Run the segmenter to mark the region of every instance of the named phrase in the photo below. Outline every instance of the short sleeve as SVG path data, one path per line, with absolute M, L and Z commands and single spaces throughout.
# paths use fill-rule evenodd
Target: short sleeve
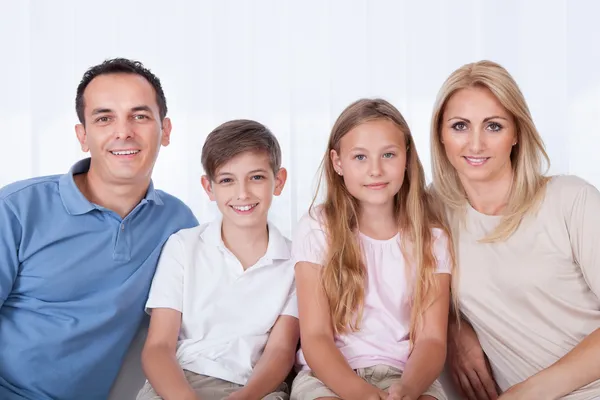
M 433 253 L 437 263 L 436 273 L 443 273 L 452 274 L 452 267 L 448 236 L 441 229 L 437 229 L 437 228 L 432 230 L 433 236 Z
M 580 267 L 584 278 L 592 291 L 600 299 L 600 192 L 593 186 L 582 180 L 580 180 L 579 188 L 574 196 L 572 201 L 567 201 L 563 203 L 563 209 L 566 216 L 566 221 L 574 260 Z M 571 188 L 567 188 L 563 191 L 566 192 Z
M 286 315 L 298 318 L 298 305 L 295 285 L 294 284 L 290 291 L 290 295 L 288 297 L 285 305 L 280 315 Z
M 304 215 L 300 220 L 294 232 L 292 243 L 292 259 L 295 264 L 299 262 L 308 262 L 320 265 L 324 265 L 326 254 L 326 237 L 323 226 L 317 218 L 319 214 L 316 209 L 313 217 L 310 212 Z
M 171 236 L 163 247 L 152 283 L 148 300 L 146 304 L 146 312 L 150 313 L 152 308 L 169 308 L 181 312 L 183 307 L 183 295 L 184 273 L 185 269 L 184 260 L 185 249 L 181 240 L 176 233 Z

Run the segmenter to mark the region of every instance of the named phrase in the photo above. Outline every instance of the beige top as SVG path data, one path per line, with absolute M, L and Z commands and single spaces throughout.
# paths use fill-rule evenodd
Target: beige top
M 476 242 L 498 224 L 500 217 L 483 215 L 468 205 L 466 220 L 457 233 L 459 274 L 459 298 L 461 310 L 473 326 L 490 361 L 496 381 L 501 389 L 505 390 L 553 364 L 571 350 L 588 335 L 600 327 L 600 194 L 595 187 L 574 176 L 556 176 L 548 183 L 545 198 L 537 213 L 525 218 L 516 232 L 507 241 L 489 244 Z M 600 380 L 563 397 L 570 400 L 600 399 Z

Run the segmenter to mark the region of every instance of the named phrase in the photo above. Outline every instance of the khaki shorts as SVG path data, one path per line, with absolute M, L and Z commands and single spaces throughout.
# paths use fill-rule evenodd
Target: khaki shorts
M 200 375 L 190 371 L 184 370 L 185 376 L 188 382 L 198 396 L 203 400 L 220 400 L 224 399 L 232 393 L 241 389 L 243 386 L 238 384 L 226 381 L 221 379 L 203 375 Z M 146 382 L 138 394 L 136 400 L 157 400 L 162 399 L 153 389 L 149 382 Z M 263 400 L 289 400 L 289 396 L 287 392 L 287 384 L 282 383 L 277 392 L 272 393 L 263 398 Z
M 311 371 L 305 370 L 299 373 L 292 384 L 291 400 L 312 400 L 324 397 L 340 398 L 322 382 L 314 376 Z M 372 367 L 362 368 L 355 370 L 358 376 L 359 376 L 369 383 L 386 392 L 392 384 L 400 380 L 403 371 L 396 368 L 385 365 L 377 365 Z M 440 383 L 436 380 L 431 386 L 423 395 L 428 395 L 440 400 L 448 400 Z

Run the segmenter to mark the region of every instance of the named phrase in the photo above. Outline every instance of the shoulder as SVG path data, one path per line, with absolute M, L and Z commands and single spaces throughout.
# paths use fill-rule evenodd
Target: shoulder
M 202 238 L 203 234 L 207 229 L 210 223 L 204 223 L 193 227 L 185 228 L 179 230 L 171 235 L 169 239 L 170 241 L 174 241 L 180 243 L 184 245 L 193 245 L 202 242 Z
M 183 201 L 176 197 L 164 191 L 160 190 L 156 190 L 157 195 L 159 196 L 165 207 L 172 211 L 178 211 L 186 213 L 191 212 L 191 210 Z
M 198 222 L 192 210 L 180 199 L 168 193 L 161 190 L 157 190 L 157 195 L 163 203 L 164 210 L 163 212 L 167 213 L 171 216 L 170 220 L 181 228 L 188 228 L 197 226 Z
M 18 201 L 21 199 L 26 198 L 32 195 L 32 193 L 38 193 L 41 191 L 55 191 L 58 195 L 58 185 L 61 175 L 54 175 L 50 176 L 47 176 L 31 178 L 26 180 L 17 181 L 0 188 L 0 201 Z
M 326 219 L 325 213 L 323 207 L 319 205 L 320 206 L 311 207 L 299 220 L 297 224 L 296 231 L 310 231 L 315 230 L 324 232 Z
M 588 188 L 594 188 L 591 184 L 582 178 L 575 175 L 556 175 L 551 177 L 547 185 L 547 189 L 548 193 L 576 192 Z
M 547 184 L 545 198 L 545 203 L 556 204 L 569 211 L 577 201 L 583 196 L 599 196 L 600 194 L 597 188 L 584 179 L 574 175 L 555 175 L 557 176 L 552 176 Z

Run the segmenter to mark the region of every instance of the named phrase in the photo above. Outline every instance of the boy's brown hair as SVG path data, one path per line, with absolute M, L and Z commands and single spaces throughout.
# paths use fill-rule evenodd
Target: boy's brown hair
M 205 173 L 211 182 L 214 180 L 217 169 L 238 155 L 247 152 L 265 152 L 269 157 L 272 170 L 276 175 L 281 167 L 281 151 L 280 146 L 276 138 L 268 128 L 258 122 L 251 120 L 241 119 L 226 122 L 214 129 L 207 137 L 202 150 L 201 160 Z

